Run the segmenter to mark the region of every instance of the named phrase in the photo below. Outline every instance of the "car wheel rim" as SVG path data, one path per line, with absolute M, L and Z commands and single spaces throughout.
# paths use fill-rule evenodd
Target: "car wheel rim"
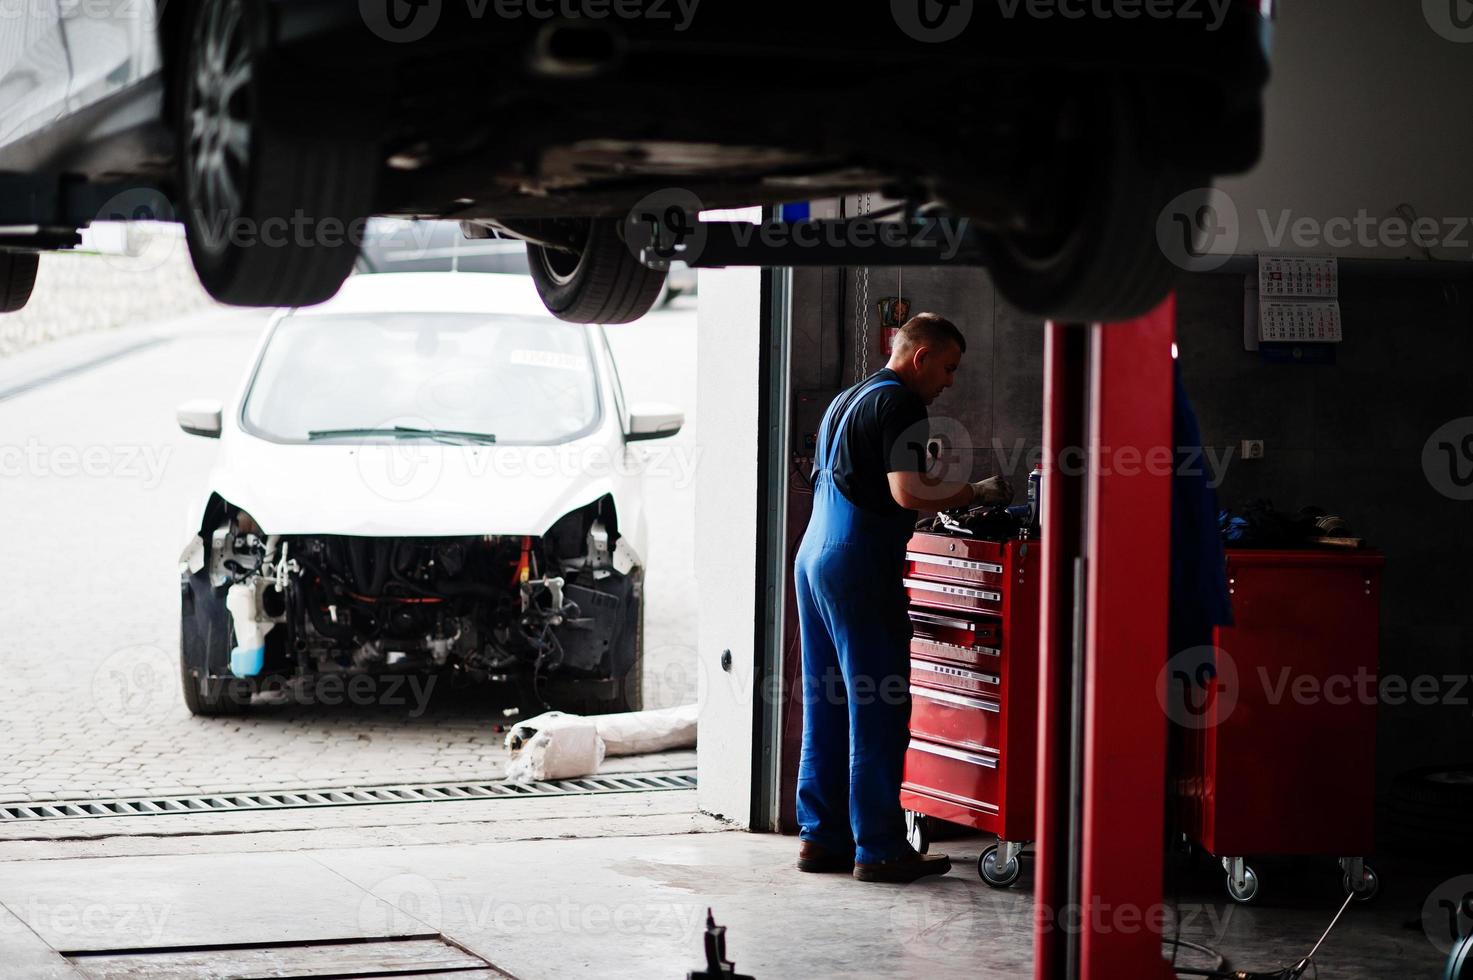
M 220 251 L 227 236 L 221 232 L 242 213 L 245 186 L 250 163 L 250 100 L 253 66 L 242 4 L 235 0 L 211 3 L 196 22 L 194 55 L 186 105 L 186 167 L 192 220 L 196 227 L 213 233 L 201 236 L 213 252 Z
M 591 234 L 591 228 L 580 228 L 578 236 L 583 245 L 578 251 L 570 251 L 548 247 L 539 248 L 540 264 L 548 277 L 556 286 L 565 286 L 572 282 L 577 274 Z

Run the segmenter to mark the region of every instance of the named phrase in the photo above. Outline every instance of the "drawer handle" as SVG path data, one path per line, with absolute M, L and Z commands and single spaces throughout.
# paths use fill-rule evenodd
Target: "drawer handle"
M 966 620 L 956 619 L 918 610 L 909 610 L 911 620 L 971 632 L 976 632 L 977 624 Z
M 914 697 L 981 710 L 1000 715 L 1000 705 L 985 700 L 948 692 L 936 691 L 924 688 L 912 688 L 912 696 Z
M 919 563 L 937 565 L 945 567 L 979 571 L 1002 575 L 1004 569 L 1002 565 L 987 562 L 964 560 L 914 552 L 907 552 L 907 559 Z
M 979 672 L 972 671 L 960 668 L 913 660 L 911 666 L 913 670 L 921 670 L 945 676 L 993 685 L 1000 685 L 1000 677 Z
M 955 651 L 959 654 L 977 654 L 983 656 L 1000 657 L 1001 653 L 1000 648 L 984 647 L 972 647 L 956 644 L 946 643 L 941 641 L 928 639 L 924 637 L 913 637 L 914 641 L 948 651 Z
M 1002 598 L 1001 593 L 958 586 L 926 582 L 921 580 L 906 578 L 903 584 L 909 588 L 994 602 L 1000 602 Z
M 998 761 L 995 757 L 981 755 L 928 742 L 912 739 L 909 744 L 910 749 L 994 769 L 998 768 Z

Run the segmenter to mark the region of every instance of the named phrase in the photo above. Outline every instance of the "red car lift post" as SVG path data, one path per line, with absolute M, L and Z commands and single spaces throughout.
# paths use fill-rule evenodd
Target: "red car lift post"
M 1038 807 L 1035 913 L 1035 975 L 1038 980 L 1154 980 L 1173 976 L 1162 954 L 1165 778 L 1167 718 L 1155 695 L 1158 675 L 1166 662 L 1173 432 L 1175 296 L 1147 315 L 1121 324 L 1047 325 L 1045 360 L 1043 567 L 1040 641 Z

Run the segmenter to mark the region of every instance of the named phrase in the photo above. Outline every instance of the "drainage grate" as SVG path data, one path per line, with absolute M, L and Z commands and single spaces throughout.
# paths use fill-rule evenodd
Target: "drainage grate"
M 502 782 L 460 783 L 281 791 L 254 793 L 221 793 L 166 797 L 29 802 L 0 804 L 0 822 L 131 816 L 145 816 L 211 812 L 507 799 L 696 789 L 696 770 L 677 770 L 658 772 L 599 775 L 580 778 L 520 783 Z

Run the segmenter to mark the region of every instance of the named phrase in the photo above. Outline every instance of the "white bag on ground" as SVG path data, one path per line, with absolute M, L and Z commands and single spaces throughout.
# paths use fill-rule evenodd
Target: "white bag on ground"
M 605 755 L 605 746 L 592 719 L 553 711 L 517 723 L 508 731 L 505 743 L 512 756 L 506 771 L 506 779 L 518 782 L 579 777 L 596 772 Z
M 698 709 L 696 703 L 670 708 L 597 716 L 591 719 L 595 724 L 607 756 L 630 755 L 696 746 Z

